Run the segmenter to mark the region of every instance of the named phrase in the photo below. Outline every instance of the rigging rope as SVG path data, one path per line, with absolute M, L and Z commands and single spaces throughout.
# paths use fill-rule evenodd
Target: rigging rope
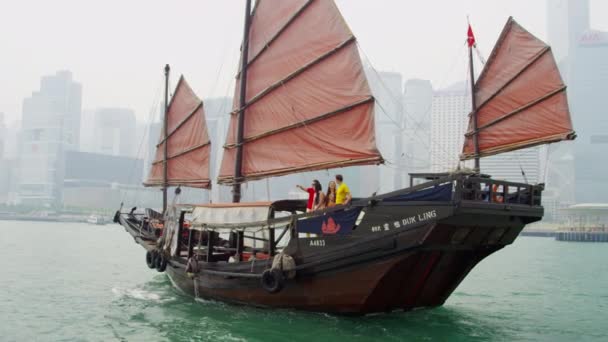
M 148 115 L 148 119 L 145 126 L 144 133 L 139 143 L 136 155 L 137 160 L 141 157 L 145 162 L 145 156 L 143 156 L 143 151 L 144 143 L 147 139 L 150 128 L 152 123 L 154 119 L 154 114 L 156 114 L 158 110 L 160 93 L 162 88 L 162 81 L 158 83 L 158 84 L 153 101 L 150 107 Z M 121 196 L 121 203 L 128 199 L 129 191 L 134 190 L 135 202 L 137 202 L 141 184 L 138 184 L 137 188 L 129 190 L 129 188 L 123 192 Z M 127 179 L 130 186 L 134 177 L 136 166 L 134 163 L 129 172 Z
M 380 84 L 386 91 L 390 99 L 400 107 L 401 107 L 404 114 L 409 120 L 408 121 L 412 122 L 416 128 L 420 129 L 423 125 L 414 118 L 394 95 L 389 87 L 383 82 L 382 78 L 372 64 L 368 56 L 359 44 L 358 47 L 364 56 L 369 67 L 375 74 Z M 442 165 L 447 165 L 449 168 L 450 161 L 449 161 L 451 154 L 441 145 L 433 145 L 440 148 L 434 151 L 427 143 L 425 139 L 419 135 L 417 130 L 412 130 L 414 135 L 427 149 L 429 153 L 439 158 Z M 464 49 L 465 45 L 463 45 L 456 56 L 457 56 L 452 63 L 449 70 L 444 74 L 444 78 L 440 84 L 444 83 L 452 72 L 456 65 L 458 60 L 462 60 L 462 52 L 467 50 Z M 402 133 L 407 130 L 394 120 L 386 111 L 380 102 L 377 99 L 376 102 L 382 111 Z M 432 103 L 422 115 L 428 117 L 432 109 Z M 428 137 L 432 144 L 430 131 Z

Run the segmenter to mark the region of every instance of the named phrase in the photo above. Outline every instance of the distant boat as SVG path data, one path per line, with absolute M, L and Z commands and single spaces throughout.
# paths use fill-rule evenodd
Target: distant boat
M 545 186 L 495 180 L 479 172 L 479 157 L 575 138 L 563 83 L 549 47 L 510 18 L 473 89 L 473 105 L 462 158 L 477 160 L 472 172 L 413 174 L 411 187 L 372 197 L 354 199 L 352 203 L 306 213 L 306 200 L 240 203 L 242 182 L 302 172 L 360 165 L 375 165 L 384 162 L 375 144 L 374 98 L 368 85 L 354 36 L 332 0 L 257 1 L 252 13 L 248 0 L 234 104 L 218 183 L 233 186 L 233 203 L 167 206 L 167 188 L 174 185 L 210 189 L 209 169 L 210 143 L 205 121 L 203 103 L 181 77 L 169 103 L 166 87 L 164 129 L 146 185 L 163 187 L 163 214 L 153 210 L 117 212 L 115 218 L 146 251 L 147 266 L 166 273 L 176 287 L 193 297 L 264 307 L 351 314 L 359 314 L 442 305 L 473 267 L 487 256 L 513 242 L 525 225 L 542 219 L 541 194 Z M 474 37 L 469 29 L 469 54 L 472 78 Z M 164 69 L 168 85 L 169 66 Z
M 106 224 L 105 220 L 102 216 L 94 215 L 90 215 L 86 220 L 87 223 L 98 225 L 104 225 Z

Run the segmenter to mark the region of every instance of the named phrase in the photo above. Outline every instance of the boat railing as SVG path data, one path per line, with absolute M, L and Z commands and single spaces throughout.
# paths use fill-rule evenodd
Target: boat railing
M 458 179 L 456 188 L 458 189 L 455 193 L 461 200 L 476 201 L 480 201 L 494 203 L 515 204 L 533 206 L 540 206 L 544 184 L 540 184 L 536 185 L 492 179 L 493 178 L 470 176 L 459 180 Z

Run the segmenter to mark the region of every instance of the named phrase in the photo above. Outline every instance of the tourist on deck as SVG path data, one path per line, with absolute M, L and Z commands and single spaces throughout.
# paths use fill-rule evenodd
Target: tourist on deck
M 343 177 L 341 174 L 337 174 L 335 177 L 337 185 L 338 185 L 336 192 L 336 204 L 339 205 L 349 205 L 352 199 L 352 196 L 348 187 L 343 181 Z
M 313 210 L 315 201 L 315 196 L 317 192 L 316 189 L 316 183 L 317 185 L 318 183 L 320 188 L 320 184 L 318 180 L 313 180 L 311 187 L 307 188 L 304 187 L 300 185 L 297 185 L 297 187 L 304 191 L 308 193 L 308 199 L 306 208 L 306 212 L 309 212 Z
M 325 194 L 323 193 L 321 184 L 317 180 L 313 180 L 313 185 L 315 189 L 315 195 L 313 207 L 313 210 L 317 210 L 324 209 L 325 207 Z
M 327 192 L 324 197 L 325 207 L 332 207 L 336 205 L 336 185 L 335 181 L 330 181 L 328 185 Z

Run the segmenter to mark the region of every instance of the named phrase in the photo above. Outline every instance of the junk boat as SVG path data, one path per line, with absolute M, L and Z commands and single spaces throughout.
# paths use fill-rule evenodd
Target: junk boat
M 353 315 L 442 305 L 473 267 L 487 256 L 512 243 L 525 225 L 542 219 L 542 184 L 535 185 L 496 180 L 479 172 L 479 157 L 575 138 L 564 86 L 550 48 L 509 18 L 479 78 L 474 83 L 473 60 L 474 37 L 470 26 L 468 39 L 473 109 L 461 159 L 475 159 L 475 168 L 470 172 L 413 175 L 411 187 L 355 200 L 348 204 L 307 213 L 305 200 L 281 200 L 270 202 L 241 203 L 241 183 L 293 173 L 361 165 L 376 165 L 384 162 L 375 145 L 374 103 L 354 37 L 332 0 L 257 1 L 252 12 L 250 0 L 246 4 L 244 32 L 235 97 L 218 183 L 233 186 L 233 203 L 167 206 L 167 188 L 180 186 L 210 189 L 209 168 L 210 141 L 205 122 L 204 105 L 181 76 L 169 103 L 167 87 L 170 69 L 166 65 L 164 129 L 146 185 L 163 188 L 163 213 L 152 210 L 117 212 L 114 218 L 146 251 L 146 265 L 166 274 L 176 288 L 196 298 L 271 308 L 281 308 Z

